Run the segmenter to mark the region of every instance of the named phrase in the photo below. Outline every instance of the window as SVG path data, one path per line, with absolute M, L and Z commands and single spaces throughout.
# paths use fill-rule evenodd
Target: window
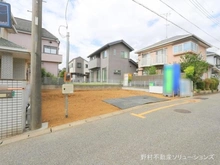
M 95 55 L 91 57 L 90 56 L 90 60 L 92 60 L 96 59 L 96 55 Z
M 107 51 L 106 50 L 102 52 L 102 56 L 103 58 L 107 58 Z
M 198 44 L 197 44 L 193 42 L 191 42 L 192 47 L 192 51 L 197 52 L 198 52 Z
M 128 52 L 122 51 L 121 52 L 121 57 L 124 58 L 128 58 Z
M 194 52 L 198 52 L 198 44 L 195 43 L 191 41 L 187 42 L 181 44 L 175 45 L 173 46 L 173 50 L 174 54 L 185 52 L 190 51 Z
M 81 63 L 77 63 L 77 68 L 81 68 Z
M 88 68 L 88 64 L 85 64 L 85 68 Z
M 162 50 L 158 50 L 156 53 L 156 63 L 166 63 L 166 49 L 160 49 Z
M 142 59 L 141 64 L 144 66 L 152 64 L 151 63 L 151 59 L 150 54 L 144 54 L 142 55 Z
M 191 49 L 191 42 L 187 42 L 183 44 L 183 50 L 186 51 L 190 51 Z
M 114 74 L 116 74 L 121 75 L 121 70 L 114 70 Z
M 100 82 L 101 72 L 100 68 L 98 71 L 97 69 L 97 81 Z
M 178 44 L 180 45 L 175 45 L 173 48 L 174 55 L 175 54 L 181 52 L 182 52 L 182 44 Z
M 102 81 L 105 82 L 107 81 L 107 69 L 106 68 L 102 68 Z
M 113 50 L 113 55 L 116 55 L 116 49 Z
M 46 46 L 44 44 L 44 53 L 53 54 L 57 54 L 57 48 L 56 47 Z

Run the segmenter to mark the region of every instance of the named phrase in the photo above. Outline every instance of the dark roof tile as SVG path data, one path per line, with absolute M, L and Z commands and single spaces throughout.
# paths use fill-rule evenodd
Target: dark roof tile
M 32 21 L 27 20 L 20 18 L 15 17 L 15 19 L 17 23 L 17 25 L 15 25 L 15 28 L 19 31 L 28 32 L 26 33 L 31 33 L 31 31 Z M 42 37 L 48 38 L 51 39 L 55 39 L 56 41 L 57 37 L 55 36 L 47 30 L 43 28 L 42 29 Z

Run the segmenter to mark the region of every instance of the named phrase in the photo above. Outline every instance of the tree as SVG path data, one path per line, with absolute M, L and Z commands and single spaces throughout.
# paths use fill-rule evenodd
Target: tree
M 59 72 L 59 77 L 64 77 L 65 69 L 64 69 Z
M 54 75 L 49 72 L 46 71 L 45 68 L 41 68 L 41 75 L 42 79 L 44 77 L 54 77 Z
M 154 66 L 150 66 L 152 67 L 147 67 L 144 69 L 145 73 L 150 74 L 148 75 L 152 75 L 156 74 L 156 67 Z
M 47 73 L 45 69 L 46 68 L 41 68 L 41 75 L 42 79 L 44 76 L 45 78 Z
M 188 66 L 184 71 L 185 75 L 186 73 L 186 78 L 192 79 L 194 74 L 194 67 L 192 66 Z
M 204 60 L 203 61 L 203 57 L 199 54 L 187 54 L 185 55 L 180 57 L 181 69 L 182 72 L 184 72 L 188 74 L 188 78 L 192 80 L 193 82 L 194 90 L 196 87 L 196 83 L 201 80 L 202 75 L 206 72 L 207 72 L 209 64 Z

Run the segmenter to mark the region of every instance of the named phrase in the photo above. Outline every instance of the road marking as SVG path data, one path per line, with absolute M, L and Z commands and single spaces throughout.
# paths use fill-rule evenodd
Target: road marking
M 150 110 L 139 114 L 131 113 L 131 115 L 141 118 L 145 118 L 144 114 L 145 115 L 153 112 L 160 110 L 172 107 L 179 105 L 190 103 L 194 102 L 193 103 L 199 102 L 199 100 L 187 100 L 189 101 L 185 101 L 181 103 L 171 104 L 173 105 L 164 106 Z

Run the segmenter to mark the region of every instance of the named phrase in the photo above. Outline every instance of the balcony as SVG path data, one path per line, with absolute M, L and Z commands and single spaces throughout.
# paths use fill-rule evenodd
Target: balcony
M 97 59 L 94 59 L 88 62 L 88 69 L 90 69 L 97 68 L 101 66 L 101 62 L 100 58 L 95 58 Z
M 141 59 L 140 63 L 140 67 L 146 67 L 159 65 L 163 65 L 167 64 L 167 56 L 164 54 L 156 56 L 155 56 L 151 58 L 143 59 Z
M 62 55 L 52 54 L 42 53 L 42 62 L 47 61 L 47 62 L 51 62 L 62 63 Z

